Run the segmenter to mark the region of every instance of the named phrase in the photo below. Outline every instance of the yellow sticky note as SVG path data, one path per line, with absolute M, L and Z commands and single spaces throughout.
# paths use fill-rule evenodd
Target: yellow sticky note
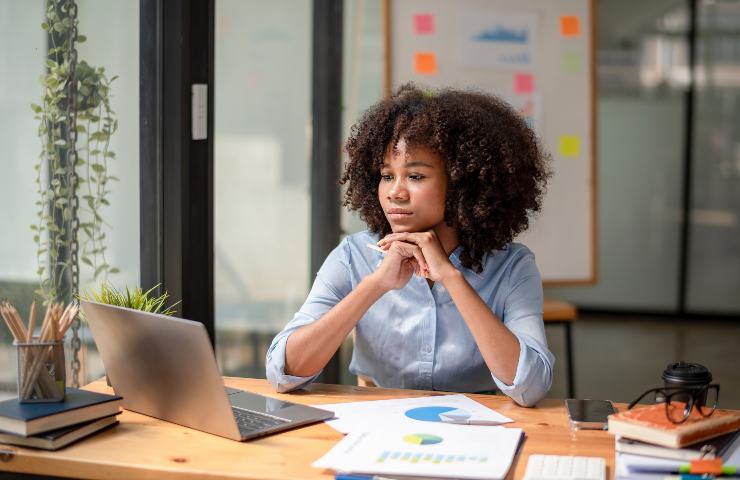
M 580 154 L 580 137 L 573 135 L 561 135 L 559 142 L 559 154 L 564 157 L 578 157 Z
M 436 54 L 429 52 L 419 52 L 415 54 L 414 63 L 416 73 L 428 75 L 432 75 L 437 73 L 437 69 Z

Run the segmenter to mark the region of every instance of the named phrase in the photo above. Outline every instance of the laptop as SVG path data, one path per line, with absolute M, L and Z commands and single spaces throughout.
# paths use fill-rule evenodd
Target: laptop
M 234 440 L 242 441 L 332 418 L 333 412 L 268 397 L 240 390 L 225 387 L 204 325 L 198 322 L 125 308 L 81 300 L 81 305 L 111 383 L 116 393 L 123 397 L 122 407 L 136 412 Z

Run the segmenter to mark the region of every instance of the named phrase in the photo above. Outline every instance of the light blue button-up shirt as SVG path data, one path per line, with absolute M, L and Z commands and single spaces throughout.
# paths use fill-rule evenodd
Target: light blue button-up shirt
M 521 405 L 531 406 L 545 396 L 551 386 L 554 357 L 548 349 L 543 324 L 543 296 L 541 279 L 532 252 L 521 244 L 511 243 L 504 249 L 490 252 L 483 258 L 481 274 L 462 266 L 459 260 L 460 246 L 450 256 L 451 261 L 494 313 L 519 340 L 520 352 L 515 378 L 511 385 L 504 383 L 490 372 L 468 327 L 444 286 L 438 282 L 430 289 L 425 278 L 414 275 L 404 288 L 388 292 L 369 308 L 357 324 L 353 356 L 349 368 L 352 374 L 369 376 L 380 387 L 469 392 L 492 390 L 496 387 Z M 295 330 L 320 318 L 357 286 L 363 278 L 377 269 L 383 259 L 383 254 L 367 247 L 367 243 L 377 243 L 378 235 L 363 231 L 346 237 L 327 257 L 304 304 L 282 331 L 273 339 L 266 356 L 267 378 L 277 391 L 285 392 L 297 389 L 313 381 L 317 377 L 296 377 L 285 373 L 285 353 L 288 336 Z

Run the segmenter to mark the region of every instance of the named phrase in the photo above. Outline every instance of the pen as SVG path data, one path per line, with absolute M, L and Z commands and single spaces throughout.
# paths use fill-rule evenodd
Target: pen
M 502 424 L 502 422 L 494 420 L 485 420 L 467 419 L 453 420 L 443 419 L 442 423 L 452 424 L 467 425 L 497 426 Z
M 713 477 L 705 477 L 704 475 L 690 474 L 681 474 L 679 475 L 671 475 L 663 477 L 663 480 L 706 480 L 706 478 L 715 478 Z
M 387 252 L 378 246 L 372 243 L 368 243 L 366 246 L 369 248 L 370 248 L 384 254 Z
M 348 474 L 337 473 L 335 476 L 335 480 L 393 480 L 393 479 L 386 477 L 370 475 L 354 474 Z

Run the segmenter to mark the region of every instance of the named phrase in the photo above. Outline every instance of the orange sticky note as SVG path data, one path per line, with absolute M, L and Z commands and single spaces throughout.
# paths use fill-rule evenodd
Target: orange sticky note
M 515 93 L 531 93 L 534 89 L 534 79 L 532 74 L 528 73 L 516 73 L 514 79 L 514 89 Z
M 414 33 L 418 35 L 429 35 L 434 34 L 435 29 L 434 16 L 431 14 L 415 14 L 414 17 Z
M 437 69 L 436 54 L 429 52 L 419 52 L 415 54 L 414 64 L 415 66 L 415 72 L 421 74 L 432 75 L 437 73 Z
M 572 135 L 561 135 L 559 141 L 559 154 L 564 157 L 578 157 L 580 154 L 580 140 L 578 136 Z
M 580 20 L 578 16 L 572 15 L 564 15 L 560 17 L 560 30 L 562 36 L 580 36 Z

